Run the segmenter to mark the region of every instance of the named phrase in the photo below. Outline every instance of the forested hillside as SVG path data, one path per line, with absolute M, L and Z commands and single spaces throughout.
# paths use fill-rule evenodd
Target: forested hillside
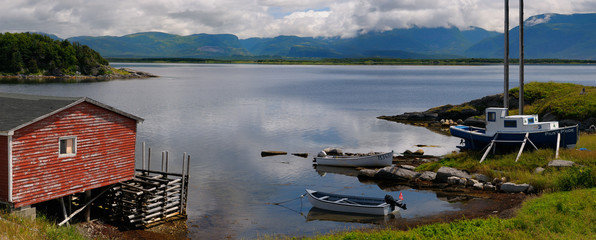
M 76 43 L 71 43 L 67 40 L 55 40 L 45 35 L 30 33 L 5 33 L 0 35 L 0 75 L 47 75 L 54 76 L 77 75 L 90 75 L 94 76 L 107 74 L 111 71 L 108 62 L 97 52 L 87 46 Z

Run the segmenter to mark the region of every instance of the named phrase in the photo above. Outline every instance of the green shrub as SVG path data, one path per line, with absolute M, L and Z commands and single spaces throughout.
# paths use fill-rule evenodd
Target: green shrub
M 592 174 L 592 169 L 585 167 L 576 167 L 574 166 L 565 171 L 556 181 L 556 185 L 560 191 L 561 190 L 566 191 L 578 188 L 591 188 L 595 186 L 596 176 Z

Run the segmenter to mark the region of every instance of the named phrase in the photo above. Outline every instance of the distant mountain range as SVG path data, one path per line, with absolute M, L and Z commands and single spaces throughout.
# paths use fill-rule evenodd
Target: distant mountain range
M 320 38 L 289 36 L 280 36 L 272 38 L 255 38 L 241 39 L 231 34 L 199 34 L 183 36 L 157 32 L 136 33 L 119 37 L 108 36 L 96 37 L 74 37 L 67 40 L 89 46 L 108 58 L 205 58 L 228 59 L 261 58 L 294 58 L 298 59 L 313 58 L 396 58 L 419 59 L 458 58 L 502 58 L 504 49 L 503 34 L 478 28 L 463 30 L 454 27 L 448 28 L 423 28 L 416 27 L 408 29 L 395 29 L 390 31 L 365 33 L 352 38 Z M 576 14 L 570 15 L 546 14 L 530 17 L 525 22 L 525 58 L 547 58 L 596 60 L 596 13 L 593 14 Z M 510 40 L 511 58 L 517 58 L 519 49 L 518 28 L 510 30 Z

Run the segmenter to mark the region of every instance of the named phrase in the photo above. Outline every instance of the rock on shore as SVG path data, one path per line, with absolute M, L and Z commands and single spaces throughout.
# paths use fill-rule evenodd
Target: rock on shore
M 470 174 L 466 171 L 444 166 L 438 169 L 437 172 L 426 171 L 421 173 L 416 171 L 414 167 L 409 165 L 401 165 L 399 166 L 390 166 L 379 169 L 360 169 L 358 176 L 377 179 L 397 181 L 404 184 L 412 186 L 433 186 L 441 188 L 448 187 L 458 189 L 462 189 L 467 188 L 476 190 L 493 191 L 499 191 L 509 193 L 521 193 L 519 192 L 531 193 L 536 190 L 529 184 L 516 184 L 508 181 L 504 178 L 500 179 L 496 178 L 491 180 L 488 176 L 477 173 Z

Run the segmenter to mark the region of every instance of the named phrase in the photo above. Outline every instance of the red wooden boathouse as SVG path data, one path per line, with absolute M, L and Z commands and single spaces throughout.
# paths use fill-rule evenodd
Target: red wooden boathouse
M 13 208 L 18 208 L 133 179 L 135 172 L 135 150 L 137 126 L 143 119 L 101 103 L 86 97 L 75 98 L 39 96 L 7 93 L 0 93 L 0 202 L 7 204 Z

